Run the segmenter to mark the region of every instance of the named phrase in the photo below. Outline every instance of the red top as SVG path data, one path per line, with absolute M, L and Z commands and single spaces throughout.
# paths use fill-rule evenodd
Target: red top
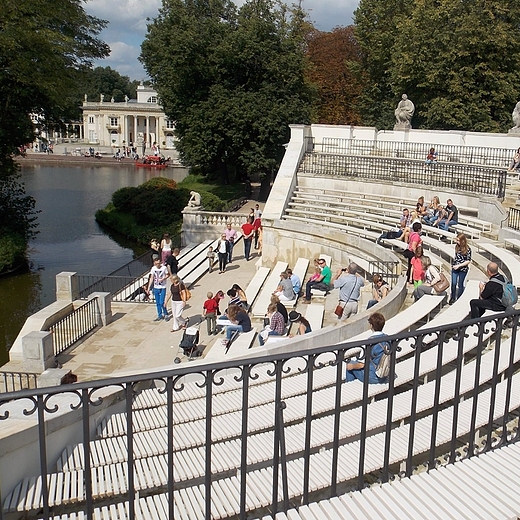
M 214 298 L 213 298 L 206 300 L 203 305 L 203 307 L 206 311 L 207 313 L 211 313 L 216 312 L 218 308 L 218 304 Z
M 241 228 L 245 239 L 246 238 L 252 233 L 254 229 L 253 225 L 249 223 L 246 223 L 241 226 Z

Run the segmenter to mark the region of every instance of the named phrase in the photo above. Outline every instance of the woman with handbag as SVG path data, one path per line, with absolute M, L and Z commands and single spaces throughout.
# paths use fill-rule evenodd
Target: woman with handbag
M 426 294 L 430 295 L 434 294 L 445 296 L 446 294 L 446 290 L 449 286 L 449 283 L 446 277 L 438 271 L 436 267 L 431 264 L 431 259 L 427 256 L 423 256 L 421 260 L 424 271 L 424 280 L 422 284 L 416 287 L 412 295 L 415 301 L 416 301 Z
M 182 328 L 186 328 L 186 321 L 182 316 L 182 312 L 184 308 L 185 304 L 188 299 L 188 292 L 184 284 L 177 275 L 172 275 L 170 278 L 171 281 L 170 292 L 165 303 L 165 306 L 171 298 L 172 319 L 173 320 L 171 333 L 181 330 Z
M 471 261 L 471 249 L 468 244 L 466 236 L 462 233 L 459 233 L 456 238 L 455 255 L 452 266 L 451 285 L 451 294 L 449 304 L 453 304 L 463 293 L 465 288 L 464 284 L 469 268 Z

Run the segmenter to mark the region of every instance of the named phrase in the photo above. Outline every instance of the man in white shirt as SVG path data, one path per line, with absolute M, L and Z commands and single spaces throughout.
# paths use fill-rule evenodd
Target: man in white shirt
M 157 257 L 154 261 L 154 265 L 151 269 L 150 274 L 150 280 L 148 286 L 149 291 L 153 288 L 153 292 L 156 304 L 158 316 L 154 321 L 159 321 L 165 318 L 165 321 L 169 321 L 169 317 L 168 312 L 164 304 L 166 295 L 166 290 L 167 280 L 169 276 L 167 266 L 161 264 L 161 259 Z

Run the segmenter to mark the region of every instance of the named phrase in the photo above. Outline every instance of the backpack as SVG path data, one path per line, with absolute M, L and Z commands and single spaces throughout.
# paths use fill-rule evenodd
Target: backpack
M 518 292 L 516 287 L 510 282 L 506 278 L 506 282 L 502 282 L 501 280 L 494 278 L 490 279 L 490 280 L 498 283 L 502 286 L 503 290 L 503 294 L 501 299 L 501 303 L 506 309 L 514 306 L 518 301 Z
M 383 352 L 379 362 L 375 369 L 375 373 L 378 378 L 383 379 L 388 377 L 390 373 L 391 357 L 391 353 L 389 344 L 385 342 L 380 343 L 383 349 Z

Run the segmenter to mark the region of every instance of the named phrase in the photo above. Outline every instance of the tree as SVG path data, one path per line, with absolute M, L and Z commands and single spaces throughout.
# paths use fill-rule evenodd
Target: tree
M 477 0 L 469 2 L 457 0 L 412 1 L 408 0 L 361 0 L 355 15 L 356 28 L 355 33 L 363 53 L 360 75 L 365 75 L 365 88 L 361 104 L 364 123 L 390 129 L 393 124 L 393 111 L 401 94 L 406 93 L 417 106 L 412 126 L 435 129 L 459 129 L 471 131 L 505 131 L 511 124 L 511 112 L 518 99 L 520 92 L 517 79 L 520 54 L 520 42 L 517 37 L 520 4 L 513 0 Z
M 408 19 L 413 0 L 360 0 L 359 5 L 354 14 L 355 28 L 354 33 L 362 53 L 360 65 L 355 68 L 357 76 L 363 87 L 358 106 L 364 124 L 383 129 L 392 128 L 395 121 L 394 116 L 394 111 L 397 101 L 402 93 L 392 91 L 391 74 L 392 56 L 395 50 L 395 43 L 398 36 L 397 28 L 400 20 Z M 406 92 L 413 98 L 412 92 Z
M 105 57 L 109 51 L 108 46 L 95 37 L 107 23 L 86 14 L 79 0 L 55 0 L 51 2 L 38 2 L 34 0 L 4 0 L 0 14 L 0 213 L 0 237 L 11 235 L 21 237 L 25 244 L 34 230 L 34 200 L 26 195 L 17 178 L 18 169 L 12 157 L 20 153 L 20 147 L 34 140 L 34 127 L 29 117 L 31 113 L 40 115 L 44 123 L 56 119 L 70 103 L 77 90 L 78 70 L 91 64 L 92 59 Z M 10 215 L 16 215 L 17 220 L 10 220 Z
M 268 0 L 249 0 L 238 12 L 233 3 L 227 0 L 171 0 L 163 4 L 158 16 L 148 28 L 148 33 L 142 47 L 141 60 L 156 87 L 166 114 L 175 121 L 181 158 L 186 165 L 201 167 L 205 171 L 218 172 L 225 183 L 248 174 L 259 173 L 269 176 L 277 167 L 283 154 L 283 145 L 288 139 L 288 124 L 293 123 L 309 123 L 313 91 L 305 79 L 305 35 L 304 13 L 299 9 L 292 10 Z
M 307 55 L 311 64 L 308 74 L 310 79 L 318 88 L 320 99 L 318 110 L 318 123 L 341 125 L 347 124 L 358 125 L 362 121 L 355 107 L 361 92 L 361 84 L 352 72 L 353 64 L 359 63 L 361 58 L 359 47 L 353 33 L 353 26 L 348 27 L 338 27 L 329 32 L 312 31 L 308 37 L 308 46 Z
M 511 127 L 511 113 L 518 99 L 520 91 L 518 84 L 518 64 L 520 60 L 520 42 L 517 36 L 520 13 L 520 4 L 512 0 L 480 0 L 469 2 L 450 0 L 428 2 L 421 0 L 415 3 L 410 16 L 400 21 L 392 59 L 391 81 L 394 91 L 408 92 L 416 104 L 417 124 L 427 128 L 457 129 L 490 132 L 504 131 Z M 430 53 L 431 48 L 435 50 L 434 55 Z

